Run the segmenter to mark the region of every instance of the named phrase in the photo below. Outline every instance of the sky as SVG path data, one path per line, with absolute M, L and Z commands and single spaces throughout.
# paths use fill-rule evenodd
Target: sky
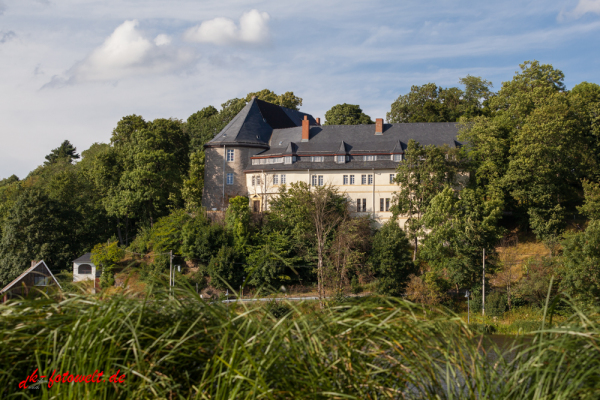
M 395 98 L 410 91 L 411 86 L 434 82 L 442 87 L 459 86 L 458 80 L 469 74 L 493 81 L 495 91 L 510 79 L 525 60 L 536 60 L 564 71 L 567 89 L 583 81 L 600 83 L 600 0 L 506 1 L 498 2 L 425 0 L 415 1 L 342 0 L 317 1 L 105 0 L 0 0 L 0 180 L 14 174 L 22 178 L 44 162 L 44 157 L 67 138 L 81 152 L 96 142 L 108 143 L 113 129 L 122 117 L 136 113 L 148 120 L 173 117 L 184 120 L 207 105 L 219 106 L 227 100 L 267 88 L 279 94 L 290 90 L 303 99 L 301 110 L 323 119 L 326 110 L 339 103 L 357 104 L 373 118 L 384 118 Z

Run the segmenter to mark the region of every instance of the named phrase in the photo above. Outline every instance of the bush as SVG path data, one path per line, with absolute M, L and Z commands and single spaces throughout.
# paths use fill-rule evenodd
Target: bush
M 469 329 L 470 330 L 474 333 L 481 334 L 491 334 L 496 332 L 497 330 L 495 326 L 493 325 L 485 324 L 473 323 L 468 325 Z
M 485 311 L 486 315 L 494 317 L 501 317 L 507 309 L 507 302 L 506 295 L 502 293 L 498 292 L 493 292 L 486 297 Z
M 351 284 L 351 289 L 352 293 L 356 295 L 360 294 L 363 290 L 362 286 L 359 283 L 358 278 L 356 275 L 352 277 Z
M 239 261 L 240 257 L 235 248 L 227 246 L 223 246 L 218 252 L 216 256 L 212 257 L 208 266 L 208 273 L 211 279 L 211 285 L 216 288 L 221 289 L 226 289 L 230 287 L 235 289 L 239 287 L 243 281 L 244 271 L 243 265 Z
M 279 301 L 274 300 L 269 302 L 265 305 L 267 312 L 271 314 L 274 318 L 279 319 L 289 314 L 292 310 L 290 306 L 284 303 Z

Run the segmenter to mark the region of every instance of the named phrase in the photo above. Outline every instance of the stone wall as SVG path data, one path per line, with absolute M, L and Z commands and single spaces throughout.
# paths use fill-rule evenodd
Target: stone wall
M 251 147 L 228 146 L 224 149 L 223 147 L 209 147 L 205 148 L 205 172 L 202 205 L 208 211 L 215 209 L 221 211 L 226 209 L 230 198 L 240 195 L 246 196 L 248 193 L 244 171 L 250 161 L 250 157 L 265 150 L 261 148 Z M 224 162 L 225 152 L 226 148 L 235 150 L 233 162 Z M 234 179 L 233 185 L 226 185 L 226 173 L 234 173 Z

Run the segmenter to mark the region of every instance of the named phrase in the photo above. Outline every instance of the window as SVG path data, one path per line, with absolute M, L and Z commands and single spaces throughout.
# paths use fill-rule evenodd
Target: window
M 343 175 L 343 185 L 348 185 L 348 175 Z
M 317 179 L 318 179 L 316 175 L 312 175 L 312 186 L 317 186 Z
M 366 199 L 362 198 L 364 199 L 357 199 L 357 212 L 366 212 Z
M 375 161 L 377 160 L 377 156 L 375 155 L 366 155 L 364 156 L 363 157 L 363 161 Z
M 367 180 L 366 175 L 362 175 L 361 178 L 361 184 L 363 185 L 367 184 Z
M 355 183 L 355 177 L 354 175 L 350 175 L 350 185 L 354 185 Z
M 278 175 L 276 174 L 274 175 L 273 176 L 273 185 L 277 185 L 279 184 L 278 181 Z
M 393 161 L 397 161 L 396 162 L 402 161 L 402 154 L 394 154 L 393 157 Z
M 389 211 L 390 207 L 390 198 L 386 198 L 386 205 L 385 210 L 386 212 Z
M 384 198 L 380 198 L 380 212 L 383 212 L 384 210 Z
M 261 184 L 261 178 L 260 176 L 256 176 L 256 185 L 260 186 Z
M 343 155 L 337 155 L 336 158 L 336 162 L 342 164 L 340 163 L 345 163 L 346 159 L 347 158 Z
M 373 184 L 373 175 L 369 174 L 368 177 L 368 184 Z
M 281 174 L 281 179 L 280 181 L 281 185 L 286 184 L 286 176 L 285 174 Z
M 324 184 L 323 175 L 319 175 L 318 178 L 318 182 L 319 186 L 323 186 Z
M 257 165 L 259 164 L 259 160 L 257 159 L 252 159 L 252 165 Z
M 256 177 L 254 176 L 252 176 L 252 186 L 256 186 Z
M 314 162 L 323 162 L 324 160 L 324 156 L 311 156 L 311 161 Z
M 362 200 L 361 202 L 362 199 L 358 198 L 360 199 L 357 199 L 357 210 L 355 211 L 360 212 L 361 212 L 361 204 Z
M 234 160 L 234 150 L 232 149 L 227 149 L 227 162 L 233 162 Z
M 81 274 L 92 274 L 92 268 L 90 265 L 86 264 L 83 264 L 78 267 L 78 273 Z
M 396 174 L 390 174 L 389 178 L 390 182 L 390 184 L 394 184 L 394 182 Z
M 324 182 L 323 175 L 312 175 L 312 186 L 323 186 L 324 184 Z
M 390 198 L 380 198 L 380 210 L 381 212 L 386 211 L 386 212 L 389 211 L 390 205 Z
M 284 159 L 285 157 L 284 163 L 287 164 L 292 164 L 292 156 L 285 156 Z
M 234 179 L 234 174 L 232 173 L 227 173 L 227 175 L 226 179 L 227 185 L 233 185 Z
M 50 277 L 42 276 L 34 276 L 34 285 L 37 286 L 48 286 L 50 283 Z

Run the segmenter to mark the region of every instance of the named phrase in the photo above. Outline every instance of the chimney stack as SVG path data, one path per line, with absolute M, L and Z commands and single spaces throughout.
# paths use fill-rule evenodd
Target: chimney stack
M 381 118 L 377 118 L 376 120 L 376 124 L 375 135 L 382 135 L 383 133 L 383 119 Z
M 310 127 L 308 118 L 305 114 L 304 119 L 303 121 L 302 119 L 302 142 L 308 142 L 309 140 L 309 135 Z
M 320 118 L 317 117 L 316 120 L 316 124 L 319 125 L 320 125 Z

